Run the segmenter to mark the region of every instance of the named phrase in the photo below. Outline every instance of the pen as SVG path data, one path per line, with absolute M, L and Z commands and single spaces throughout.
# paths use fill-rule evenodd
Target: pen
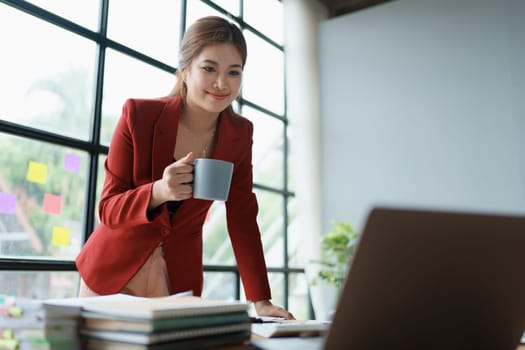
M 277 323 L 278 321 L 271 319 L 265 319 L 258 317 L 250 317 L 250 323 Z

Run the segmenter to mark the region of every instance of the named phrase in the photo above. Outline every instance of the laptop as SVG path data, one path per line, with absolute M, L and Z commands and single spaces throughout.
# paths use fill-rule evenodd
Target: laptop
M 383 348 L 394 349 L 482 349 L 515 350 L 525 329 L 525 217 L 481 213 L 392 208 L 374 208 L 369 215 L 346 279 L 331 326 L 324 337 L 267 339 L 253 340 L 255 348 L 267 350 L 279 349 L 354 350 Z

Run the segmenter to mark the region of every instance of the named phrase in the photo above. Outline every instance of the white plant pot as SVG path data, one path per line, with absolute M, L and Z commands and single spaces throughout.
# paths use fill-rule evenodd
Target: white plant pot
M 337 295 L 338 295 L 336 287 L 328 284 L 320 283 L 316 285 L 310 285 L 310 293 L 313 307 L 315 315 L 315 319 L 321 321 L 331 321 L 336 308 L 337 300 Z
M 305 270 L 308 282 L 311 300 L 315 315 L 315 319 L 319 321 L 331 321 L 337 305 L 338 291 L 335 286 L 324 283 L 322 281 L 318 281 L 313 285 L 313 281 L 319 271 L 319 267 L 314 264 L 309 264 Z

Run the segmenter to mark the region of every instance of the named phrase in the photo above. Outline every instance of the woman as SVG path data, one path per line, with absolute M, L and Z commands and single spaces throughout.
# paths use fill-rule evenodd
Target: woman
M 157 99 L 130 99 L 125 102 L 122 115 L 115 129 L 105 166 L 106 176 L 99 208 L 100 224 L 89 238 L 76 260 L 81 277 L 80 296 L 117 293 L 123 293 L 141 296 L 162 296 L 189 290 L 196 295 L 201 295 L 203 281 L 202 260 L 202 226 L 212 202 L 192 198 L 193 160 L 198 157 L 223 159 L 235 163 L 229 196 L 226 202 L 228 229 L 247 299 L 253 302 L 257 314 L 263 316 L 275 316 L 293 319 L 292 314 L 270 302 L 271 296 L 259 230 L 256 220 L 258 208 L 256 198 L 252 191 L 252 142 L 253 126 L 248 120 L 234 113 L 231 104 L 240 91 L 243 70 L 247 54 L 246 43 L 241 31 L 233 24 L 220 17 L 204 17 L 188 28 L 181 45 L 180 59 L 176 85 L 169 97 Z

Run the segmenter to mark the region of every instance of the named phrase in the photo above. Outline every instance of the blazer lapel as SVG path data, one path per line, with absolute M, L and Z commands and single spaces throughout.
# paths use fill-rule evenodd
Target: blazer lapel
M 226 111 L 221 112 L 218 130 L 216 146 L 212 154 L 212 158 L 233 161 L 232 157 L 235 153 L 235 145 L 240 137 L 237 133 L 239 131 L 235 129 L 233 118 L 235 118 L 231 114 Z
M 179 116 L 182 105 L 182 99 L 179 97 L 168 99 L 164 108 L 159 116 L 154 128 L 152 150 L 153 148 L 152 161 L 152 180 L 160 179 L 166 166 L 173 162 L 173 154 L 175 147 Z

